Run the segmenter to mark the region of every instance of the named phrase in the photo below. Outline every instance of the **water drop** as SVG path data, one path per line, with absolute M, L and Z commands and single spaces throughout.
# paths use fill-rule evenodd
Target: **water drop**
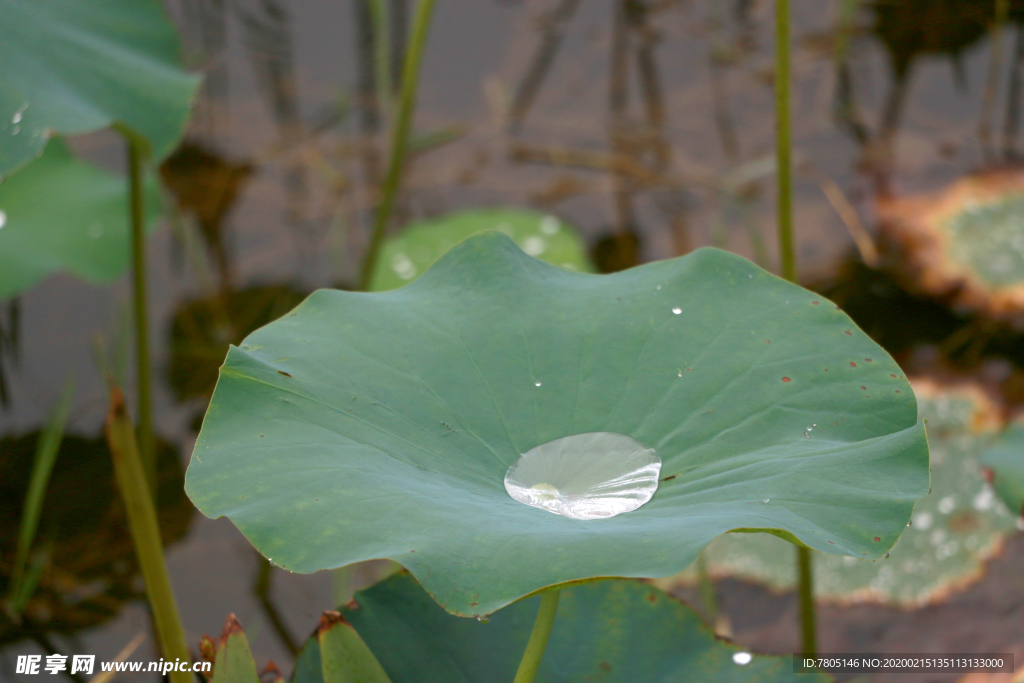
M 683 376 L 683 371 L 680 369 L 678 372 L 678 376 L 681 377 Z
M 741 651 L 742 652 L 737 652 L 732 655 L 732 658 L 735 664 L 743 666 L 749 664 L 752 660 L 752 656 L 749 652 Z
M 542 386 L 542 383 L 540 382 L 535 382 L 535 386 L 538 387 Z
M 770 501 L 769 497 L 762 500 L 764 504 L 768 504 Z
M 11 120 L 12 124 L 17 124 L 21 122 L 22 118 L 22 112 L 20 111 L 16 111 L 13 116 Z
M 682 313 L 682 309 L 679 307 L 674 307 L 672 310 L 673 313 L 677 315 L 681 314 Z
M 20 126 L 16 125 L 12 127 L 12 134 L 15 135 L 19 134 L 20 130 Z
M 516 501 L 573 519 L 587 520 L 607 518 L 635 510 L 650 500 L 657 489 L 662 461 L 654 450 L 626 436 L 610 432 L 594 432 L 559 438 L 536 447 L 521 456 L 505 475 L 504 484 L 507 492 Z
M 7 217 L 6 212 L 0 210 L 0 229 L 1 229 L 5 226 L 7 221 Z
M 888 559 L 890 556 L 890 552 L 886 552 L 884 555 L 884 559 Z
M 662 289 L 662 285 L 657 285 L 655 289 L 660 291 Z
M 484 624 L 489 623 L 491 616 L 492 615 L 485 615 L 481 616 L 478 616 L 477 619 L 480 623 Z

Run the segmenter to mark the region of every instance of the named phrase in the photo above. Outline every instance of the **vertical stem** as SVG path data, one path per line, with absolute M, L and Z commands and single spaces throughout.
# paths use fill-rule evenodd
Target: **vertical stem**
M 776 56 L 775 80 L 777 181 L 778 187 L 778 221 L 779 243 L 782 277 L 790 281 L 796 282 L 796 270 L 793 235 L 792 200 L 792 179 L 790 97 L 790 37 L 789 0 L 776 0 L 775 6 L 776 12 L 775 20 L 776 26 L 775 48 Z
M 145 248 L 143 180 L 143 151 L 140 142 L 126 134 L 128 150 L 131 240 L 133 272 L 133 307 L 136 341 L 136 362 L 138 409 L 138 438 L 143 467 L 150 488 L 154 490 L 156 483 L 156 462 L 152 423 L 151 380 L 149 354 Z
M 790 33 L 789 0 L 776 0 L 776 37 L 775 42 L 776 62 L 775 85 L 777 129 L 776 146 L 778 189 L 778 224 L 780 257 L 783 277 L 792 282 L 796 281 L 796 269 L 793 233 L 792 176 L 790 98 Z M 810 655 L 816 652 L 815 611 L 813 592 L 813 575 L 812 560 L 809 549 L 797 546 L 797 552 L 803 652 Z
M 391 80 L 392 72 L 390 60 L 392 56 L 391 39 L 388 12 L 383 0 L 370 0 L 370 12 L 373 29 L 375 82 L 379 106 L 385 113 L 389 111 L 393 96 Z
M 551 633 L 558 605 L 561 590 L 552 590 L 542 594 L 539 608 L 535 623 L 515 677 L 513 683 L 532 683 L 536 675 Z
M 123 395 L 116 387 L 112 387 L 110 412 L 107 417 L 105 432 L 112 456 L 115 476 L 126 511 L 135 552 L 144 581 L 156 631 L 160 641 L 161 654 L 166 661 L 189 661 L 189 651 L 165 562 L 155 506 L 143 468 L 133 428 L 126 412 Z M 192 683 L 192 674 L 179 671 L 171 671 L 169 675 L 172 683 Z
M 813 590 L 813 572 L 812 559 L 809 548 L 797 546 L 797 561 L 799 573 L 799 584 L 802 631 L 802 653 L 811 656 L 817 653 L 815 608 Z
M 418 83 L 418 78 L 435 0 L 419 0 L 415 14 L 411 38 L 404 63 L 398 109 L 392 130 L 391 156 L 387 175 L 384 182 L 381 202 L 377 211 L 375 225 L 361 273 L 360 289 L 365 290 L 370 283 L 393 209 L 406 157 Z

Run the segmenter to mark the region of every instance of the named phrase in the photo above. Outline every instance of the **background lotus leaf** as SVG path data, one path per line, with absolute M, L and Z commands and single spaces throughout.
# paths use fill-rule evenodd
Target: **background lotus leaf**
M 43 155 L 21 171 L 0 183 L 0 298 L 12 296 L 28 288 L 55 271 L 69 271 L 93 283 L 107 282 L 117 277 L 127 268 L 130 261 L 130 231 L 128 223 L 127 183 L 123 178 L 74 157 L 61 139 L 55 139 L 48 144 Z M 147 228 L 153 228 L 160 209 L 159 196 L 154 181 L 146 185 Z
M 982 457 L 981 463 L 987 470 L 986 474 L 991 480 L 995 490 L 1012 514 L 1024 517 L 1024 422 L 1018 417 Z
M 994 440 L 1000 427 L 999 408 L 975 385 L 943 387 L 927 381 L 913 380 L 922 419 L 927 420 L 932 472 L 932 492 L 916 504 L 911 527 L 904 532 L 888 557 L 871 562 L 853 557 L 818 556 L 814 566 L 816 596 L 840 602 L 884 602 L 913 608 L 940 599 L 982 576 L 983 563 L 1001 547 L 1004 538 L 1015 529 L 1014 519 L 984 479 L 978 458 Z M 714 577 L 735 576 L 762 582 L 778 589 L 791 589 L 797 584 L 792 550 L 782 540 L 763 534 L 754 536 L 734 534 L 718 538 L 705 551 L 706 567 Z M 663 587 L 697 581 L 696 568 L 692 568 L 676 579 L 658 583 Z
M 47 140 L 54 134 L 80 134 L 120 124 L 149 143 L 156 160 L 168 155 L 182 135 L 200 79 L 179 69 L 179 45 L 175 30 L 159 0 L 47 0 L 0 0 L 0 178 L 14 171 L 42 152 Z
M 446 610 L 463 615 L 485 615 L 548 585 L 599 576 L 658 577 L 682 571 L 714 537 L 731 530 L 770 530 L 825 552 L 875 558 L 890 548 L 907 524 L 914 502 L 928 491 L 927 445 L 912 390 L 891 358 L 830 303 L 729 253 L 711 249 L 611 275 L 574 273 L 529 257 L 504 235 L 485 232 L 458 245 L 418 281 L 397 291 L 370 294 L 320 290 L 290 314 L 252 334 L 228 353 L 188 470 L 186 488 L 197 508 L 213 518 L 227 514 L 262 553 L 290 571 L 308 572 L 379 557 L 403 563 Z M 601 430 L 623 434 L 657 450 L 663 462 L 661 487 L 644 507 L 608 520 L 576 521 L 521 504 L 506 495 L 502 477 L 522 453 L 556 438 Z
M 413 223 L 401 235 L 386 242 L 382 249 L 369 287 L 370 291 L 383 291 L 399 288 L 421 275 L 439 258 L 457 244 L 482 231 L 495 230 L 508 235 L 522 249 L 533 256 L 562 267 L 582 272 L 591 272 L 593 268 L 586 254 L 586 247 L 573 228 L 555 216 L 522 209 L 475 209 L 456 212 L 442 217 Z
M 692 609 L 654 587 L 638 581 L 602 581 L 563 590 L 552 634 L 536 679 L 537 683 L 573 680 L 612 683 L 681 683 L 685 681 L 714 681 L 718 683 L 822 683 L 832 678 L 824 674 L 794 674 L 789 656 L 756 656 L 736 645 L 718 640 Z M 409 575 L 401 572 L 360 593 L 341 611 L 383 665 L 393 683 L 487 683 L 513 679 L 536 616 L 539 598 L 523 600 L 494 615 L 487 623 L 455 617 L 438 607 Z M 292 683 L 325 683 L 318 665 L 323 646 L 311 637 L 297 663 Z

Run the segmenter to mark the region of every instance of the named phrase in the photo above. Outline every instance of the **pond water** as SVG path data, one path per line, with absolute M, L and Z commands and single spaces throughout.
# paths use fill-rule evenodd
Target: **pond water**
M 583 234 L 598 270 L 614 270 L 712 245 L 738 252 L 775 271 L 772 2 L 761 0 L 440 0 L 431 32 L 416 115 L 416 150 L 398 207 L 398 224 L 464 207 L 526 205 L 556 216 Z M 186 464 L 226 346 L 287 311 L 315 288 L 355 284 L 386 155 L 386 110 L 376 96 L 358 2 L 319 0 L 174 0 L 169 7 L 183 29 L 191 61 L 208 75 L 186 143 L 160 170 L 178 209 L 149 242 L 157 431 Z M 1016 159 L 1023 32 L 1014 21 L 1024 16 L 1024 3 L 1014 2 L 1002 33 L 991 32 L 995 0 L 793 0 L 797 261 L 801 279 L 836 299 L 907 368 L 952 367 L 997 386 L 1010 404 L 1024 398 L 1023 349 L 1016 333 L 991 332 L 984 348 L 941 345 L 971 321 L 904 291 L 887 276 L 863 265 L 855 236 L 874 229 L 878 197 L 931 190 L 977 168 L 1005 165 Z M 95 348 L 104 348 L 112 366 L 125 365 L 130 283 L 101 288 L 57 275 L 2 308 L 0 354 L 4 405 L 0 413 L 1 459 L 24 457 L 14 438 L 39 430 L 70 377 L 77 383 L 68 432 L 81 437 L 61 458 L 72 459 L 99 436 L 108 401 Z M 388 568 L 378 563 L 341 574 L 292 575 L 263 563 L 229 522 L 179 514 L 168 502 L 169 563 L 189 641 L 218 632 L 228 612 L 237 612 L 258 658 L 290 671 L 292 655 L 325 607 Z M 56 647 L 111 658 L 140 633 L 147 636 L 134 658 L 152 650 L 146 612 L 126 568 L 97 562 L 52 585 L 53 599 L 19 627 L 0 620 L 0 679 L 13 680 L 13 654 Z M 116 169 L 124 152 L 111 134 L 96 134 L 74 141 L 76 150 Z M 110 497 L 109 474 L 98 473 L 67 488 L 89 505 Z M 109 541 L 100 523 L 95 536 L 67 540 L 55 529 L 55 543 L 76 543 L 68 553 L 98 552 Z M 84 599 L 106 606 L 83 617 L 70 608 Z M 411 11 L 411 0 L 389 0 L 396 17 Z M 4 534 L 0 557 L 12 553 L 14 535 Z

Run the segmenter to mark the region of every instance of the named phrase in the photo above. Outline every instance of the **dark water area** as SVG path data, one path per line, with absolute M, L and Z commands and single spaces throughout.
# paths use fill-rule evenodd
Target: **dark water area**
M 156 429 L 167 445 L 160 490 L 169 566 L 190 645 L 218 632 L 228 612 L 239 615 L 259 663 L 272 658 L 288 675 L 295 647 L 311 632 L 320 613 L 388 568 L 381 565 L 301 577 L 269 566 L 227 520 L 206 520 L 176 494 L 227 346 L 288 311 L 315 288 L 355 286 L 386 159 L 385 123 L 353 0 L 172 0 L 168 7 L 182 29 L 190 63 L 207 77 L 186 142 L 159 170 L 174 210 L 149 242 Z M 579 229 L 600 271 L 611 271 L 709 246 L 730 249 L 776 272 L 772 3 L 763 0 L 440 0 L 435 14 L 419 92 L 414 156 L 400 197 L 396 226 L 464 207 L 526 206 L 555 214 Z M 797 257 L 801 283 L 834 299 L 910 373 L 973 379 L 991 390 L 1007 413 L 1024 403 L 1024 335 L 906 287 L 899 278 L 874 263 L 862 237 L 877 232 L 879 199 L 933 191 L 970 172 L 1014 166 L 1023 152 L 1024 0 L 1014 0 L 997 32 L 995 0 L 794 0 L 793 92 Z M 107 398 L 97 348 L 112 366 L 130 368 L 130 282 L 98 288 L 59 274 L 0 308 L 0 468 L 5 514 L 0 520 L 0 581 L 6 582 L 33 440 L 71 377 L 76 386 L 67 432 L 48 497 L 61 501 L 40 526 L 52 548 L 40 593 L 19 627 L 0 619 L 0 680 L 14 680 L 14 654 L 52 650 L 86 652 L 108 660 L 141 633 L 147 636 L 132 659 L 152 658 L 149 621 L 109 472 L 98 463 Z M 956 599 L 957 616 L 974 631 L 977 650 L 1013 648 L 1024 658 L 1024 593 L 1007 561 L 1023 558 L 1019 533 L 974 589 Z M 944 612 L 930 635 L 913 613 L 867 606 L 821 615 L 835 646 L 921 651 L 947 643 L 934 635 L 959 620 Z M 798 644 L 791 599 L 728 580 L 719 586 L 739 642 L 769 651 L 790 653 Z M 114 168 L 124 153 L 112 134 L 94 134 L 73 142 L 78 151 Z M 412 2 L 390 0 L 391 9 L 411 12 Z M 992 595 L 1006 596 L 995 619 Z M 1011 623 L 1018 624 L 1016 641 L 1004 634 Z

